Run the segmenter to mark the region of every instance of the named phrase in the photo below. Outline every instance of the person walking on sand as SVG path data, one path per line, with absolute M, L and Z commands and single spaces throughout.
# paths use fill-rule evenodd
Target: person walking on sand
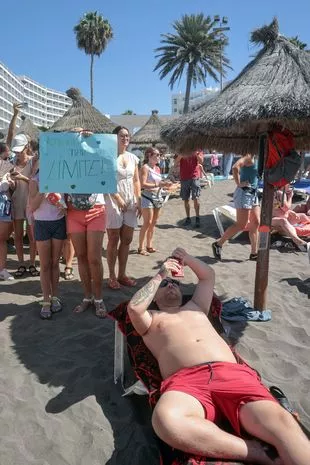
M 122 285 L 131 287 L 136 285 L 136 281 L 126 275 L 126 269 L 129 252 L 129 248 L 133 238 L 133 233 L 137 223 L 137 215 L 141 216 L 141 192 L 138 169 L 139 160 L 137 156 L 127 151 L 130 142 L 130 138 L 128 129 L 122 126 L 118 126 L 113 132 L 118 139 L 117 174 L 117 193 L 105 195 L 106 204 L 107 226 L 108 241 L 107 248 L 107 259 L 109 271 L 109 275 L 108 286 L 112 289 L 119 290 Z M 116 276 L 115 267 L 118 258 L 118 279 Z
M 237 161 L 232 168 L 234 180 L 237 186 L 234 192 L 234 205 L 236 209 L 236 213 L 237 219 L 236 223 L 226 229 L 222 237 L 212 244 L 213 256 L 218 260 L 222 260 L 222 247 L 224 243 L 236 234 L 248 227 L 251 246 L 251 251 L 249 259 L 254 261 L 257 259 L 258 247 L 258 230 L 260 222 L 260 209 L 258 195 L 257 191 L 258 179 L 257 163 L 253 154 L 246 154 Z
M 213 327 L 208 319 L 208 315 L 214 291 L 215 273 L 207 264 L 189 254 L 183 248 L 178 248 L 172 252 L 172 257 L 165 261 L 157 274 L 133 296 L 128 305 L 128 314 L 135 329 L 142 337 L 145 344 L 157 360 L 163 380 L 161 387 L 161 396 L 155 407 L 152 417 L 152 424 L 156 434 L 170 446 L 188 453 L 213 458 L 222 458 L 266 465 L 310 465 L 310 442 L 301 430 L 293 415 L 284 410 L 262 383 L 257 372 L 245 363 L 238 364 L 229 346 Z M 191 300 L 182 306 L 182 294 L 179 282 L 168 277 L 168 273 L 179 271 L 181 264 L 190 268 L 197 277 L 198 281 Z M 230 434 L 216 426 L 223 417 L 229 421 L 236 435 Z M 279 456 L 274 460 L 268 456 L 264 445 L 259 440 L 274 446 Z M 148 310 L 153 300 L 157 303 L 158 310 Z M 240 438 L 241 430 L 249 434 L 251 439 Z
M 152 147 L 146 148 L 144 162 L 140 172 L 141 194 L 141 204 L 143 223 L 140 230 L 138 253 L 142 255 L 148 255 L 157 251 L 155 250 L 152 244 L 155 227 L 159 217 L 162 205 L 160 201 L 156 203 L 159 199 L 159 194 L 162 188 L 168 188 L 172 186 L 172 182 L 168 180 L 163 180 L 158 165 L 160 154 L 158 149 Z M 146 237 L 146 248 L 144 248 L 144 243 Z
M 190 210 L 190 198 L 192 198 L 194 206 L 196 217 L 195 227 L 198 228 L 200 227 L 200 208 L 199 199 L 201 191 L 200 180 L 200 166 L 203 162 L 203 152 L 197 151 L 188 156 L 182 155 L 180 161 L 180 172 L 181 190 L 180 195 L 184 203 L 186 218 L 183 225 L 187 226 L 191 225 Z

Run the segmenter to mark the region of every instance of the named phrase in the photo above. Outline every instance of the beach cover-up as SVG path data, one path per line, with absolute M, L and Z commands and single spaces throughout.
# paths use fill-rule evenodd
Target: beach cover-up
M 135 330 L 131 322 L 127 312 L 127 306 L 128 302 L 124 302 L 109 313 L 109 316 L 118 322 L 119 328 L 126 337 L 127 347 L 130 362 L 137 378 L 143 382 L 149 393 L 149 402 L 152 409 L 154 408 L 160 396 L 160 388 L 162 381 L 158 364 L 156 359 L 145 345 L 143 339 Z M 242 462 L 237 462 L 218 459 L 211 459 L 204 457 L 191 455 L 175 449 L 173 449 L 158 438 L 157 437 L 161 456 L 160 459 L 160 465 L 246 465 Z M 218 298 L 214 295 L 209 314 L 209 319 L 219 334 L 224 334 L 224 329 L 220 321 L 222 305 Z M 235 353 L 238 363 L 246 363 Z
M 260 311 L 256 310 L 252 307 L 250 302 L 246 299 L 242 297 L 235 297 L 224 303 L 221 315 L 222 318 L 229 321 L 267 321 L 271 320 L 271 311 L 269 310 Z

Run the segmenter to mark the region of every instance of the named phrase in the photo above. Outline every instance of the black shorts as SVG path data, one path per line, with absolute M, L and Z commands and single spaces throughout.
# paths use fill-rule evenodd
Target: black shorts
M 66 221 L 64 216 L 62 219 L 49 221 L 37 220 L 34 221 L 34 235 L 36 241 L 45 241 L 53 239 L 61 240 L 65 240 L 67 238 L 66 229 Z

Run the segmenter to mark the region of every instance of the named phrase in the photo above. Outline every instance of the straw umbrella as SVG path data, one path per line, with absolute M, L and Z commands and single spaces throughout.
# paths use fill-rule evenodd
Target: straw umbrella
M 142 128 L 141 128 L 135 133 L 131 139 L 131 144 L 138 147 L 144 147 L 149 145 L 153 145 L 165 146 L 161 138 L 160 133 L 161 128 L 162 124 L 158 116 L 158 111 L 153 109 L 150 117 Z
M 288 128 L 294 135 L 297 149 L 310 148 L 310 53 L 300 49 L 279 33 L 277 18 L 272 23 L 252 33 L 252 41 L 256 43 L 261 42 L 264 46 L 254 59 L 242 71 L 214 100 L 197 112 L 184 118 L 179 118 L 163 128 L 161 132 L 162 138 L 170 145 L 184 152 L 200 147 L 213 147 L 224 152 L 248 153 L 257 153 L 259 146 L 266 154 L 266 133 L 276 125 Z M 268 282 L 270 232 L 274 187 L 265 182 L 263 195 L 260 234 L 260 241 L 256 272 L 254 306 L 261 311 L 266 308 L 266 293 Z
M 111 133 L 116 126 L 112 121 L 101 113 L 95 108 L 83 97 L 78 89 L 74 88 L 70 88 L 66 93 L 72 100 L 72 105 L 66 113 L 50 127 L 49 131 L 59 132 L 66 131 L 79 127 L 96 133 Z
M 31 120 L 23 115 L 21 117 L 22 123 L 20 127 L 16 130 L 17 135 L 18 134 L 22 133 L 28 136 L 31 140 L 38 141 L 39 137 L 40 131 L 37 126 L 35 126 Z

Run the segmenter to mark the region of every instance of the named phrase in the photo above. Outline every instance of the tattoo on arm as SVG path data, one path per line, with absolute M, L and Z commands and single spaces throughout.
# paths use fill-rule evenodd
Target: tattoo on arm
M 142 304 L 144 306 L 143 307 L 147 308 L 150 303 L 151 303 L 160 283 L 160 281 L 153 278 L 152 280 L 147 283 L 147 284 L 134 294 L 133 298 L 131 300 L 131 304 L 134 306 L 138 306 Z

